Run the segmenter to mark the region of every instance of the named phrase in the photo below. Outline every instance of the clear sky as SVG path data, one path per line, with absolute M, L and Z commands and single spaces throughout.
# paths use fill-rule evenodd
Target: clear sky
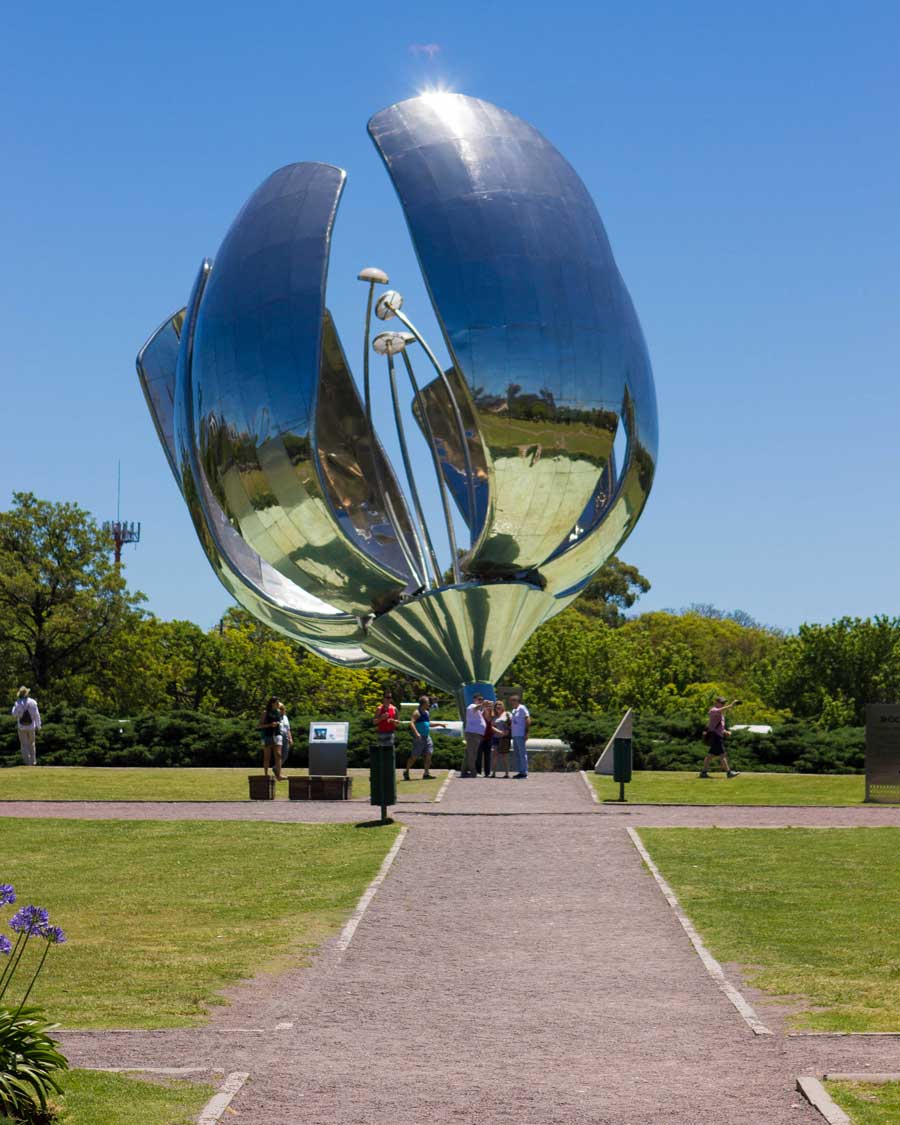
M 359 368 L 363 292 L 354 275 L 365 264 L 386 268 L 420 320 L 425 300 L 399 204 L 364 128 L 371 113 L 433 84 L 492 100 L 534 123 L 569 158 L 595 198 L 648 339 L 658 389 L 661 439 L 657 481 L 644 517 L 621 553 L 654 583 L 644 609 L 710 602 L 788 628 L 845 614 L 900 613 L 898 487 L 900 296 L 900 68 L 900 7 L 895 3 L 547 3 L 457 0 L 453 3 L 157 3 L 45 3 L 7 7 L 0 53 L 3 171 L 0 216 L 0 359 L 5 415 L 0 498 L 17 489 L 80 503 L 102 519 L 115 515 L 116 460 L 123 465 L 123 517 L 143 521 L 142 543 L 126 550 L 129 581 L 147 594 L 152 611 L 211 625 L 229 602 L 203 557 L 144 408 L 132 361 L 140 344 L 163 319 L 183 305 L 202 256 L 212 255 L 245 197 L 277 166 L 303 159 L 336 163 L 350 174 L 332 253 L 328 295 L 352 362 Z

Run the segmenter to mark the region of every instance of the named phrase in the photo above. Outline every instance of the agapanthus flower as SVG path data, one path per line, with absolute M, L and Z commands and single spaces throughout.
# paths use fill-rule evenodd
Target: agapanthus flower
M 7 955 L 11 952 L 12 946 L 10 940 L 4 935 L 0 935 L 0 955 Z
M 31 935 L 40 934 L 49 921 L 49 915 L 47 910 L 33 905 L 29 905 L 22 908 L 13 915 L 9 922 L 10 927 L 16 932 Z
M 0 884 L 0 906 L 12 904 L 16 902 L 16 896 L 14 888 L 12 884 Z
M 67 940 L 65 932 L 58 926 L 48 925 L 43 927 L 41 934 L 50 944 L 63 944 Z

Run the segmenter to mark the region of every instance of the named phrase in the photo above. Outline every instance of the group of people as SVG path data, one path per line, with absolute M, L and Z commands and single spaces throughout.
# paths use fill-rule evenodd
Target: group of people
M 509 778 L 509 759 L 511 746 L 514 754 L 514 779 L 526 779 L 528 775 L 527 738 L 531 724 L 530 713 L 517 694 L 509 697 L 509 712 L 501 700 L 485 700 L 481 694 L 475 694 L 465 713 L 465 758 L 460 777 L 498 777 L 497 770 L 502 769 L 504 778 Z
M 466 710 L 464 727 L 465 757 L 460 777 L 497 777 L 500 769 L 503 777 L 510 778 L 509 761 L 511 746 L 515 757 L 515 779 L 528 778 L 526 743 L 531 721 L 529 712 L 517 695 L 510 696 L 508 712 L 502 700 L 486 701 L 481 694 L 476 694 Z M 430 770 L 433 751 L 432 728 L 444 728 L 448 725 L 434 720 L 435 700 L 423 694 L 408 724 L 413 737 L 412 751 L 403 770 L 403 780 L 411 780 L 410 771 L 421 758 L 423 765 L 423 780 L 433 778 Z M 399 714 L 390 691 L 386 691 L 373 716 L 379 746 L 394 748 Z
M 262 741 L 264 776 L 268 776 L 271 766 L 276 781 L 288 780 L 282 776 L 283 765 L 286 761 L 293 743 L 291 728 L 284 704 L 277 697 L 272 696 L 268 700 L 262 713 L 259 724 Z

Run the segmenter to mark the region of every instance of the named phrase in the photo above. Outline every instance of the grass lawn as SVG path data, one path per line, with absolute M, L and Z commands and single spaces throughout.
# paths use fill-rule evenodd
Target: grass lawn
M 193 1125 L 206 1102 L 214 1095 L 214 1087 L 205 1082 L 194 1082 L 160 1076 L 143 1078 L 135 1076 L 83 1070 L 72 1070 L 60 1076 L 65 1095 L 52 1100 L 59 1110 L 58 1125 Z
M 729 780 L 721 773 L 711 774 L 710 779 L 700 779 L 696 772 L 664 771 L 634 771 L 632 783 L 626 785 L 625 795 L 629 802 L 655 804 L 739 805 L 802 805 L 807 806 L 860 805 L 864 798 L 864 777 L 860 775 L 831 775 L 764 773 L 743 773 Z M 619 786 L 610 778 L 589 772 L 587 775 L 601 800 L 614 800 L 618 798 Z
M 30 767 L 18 766 L 0 770 L 0 800 L 136 800 L 159 801 L 236 801 L 248 799 L 248 776 L 262 771 L 258 769 L 210 768 Z M 438 770 L 434 781 L 421 781 L 421 771 L 415 770 L 411 782 L 404 782 L 398 774 L 398 801 L 413 793 L 424 793 L 434 798 L 447 772 Z M 353 798 L 368 800 L 370 793 L 368 769 L 349 770 L 353 778 Z M 287 784 L 276 785 L 276 798 L 287 800 Z M 307 769 L 292 770 L 288 765 L 284 775 L 306 775 Z
M 14 884 L 20 905 L 34 903 L 49 908 L 51 919 L 68 933 L 68 944 L 53 949 L 31 999 L 67 1028 L 154 1028 L 202 1024 L 220 989 L 259 972 L 304 963 L 310 951 L 343 923 L 397 835 L 395 825 L 361 830 L 354 826 L 230 822 L 45 820 L 0 818 L 0 838 L 5 842 L 0 863 L 0 881 Z
M 832 1098 L 850 1117 L 854 1125 L 895 1125 L 900 1119 L 900 1082 L 896 1081 L 880 1084 L 861 1082 L 828 1081 L 824 1084 Z
M 800 1003 L 802 1011 L 788 1018 L 792 1027 L 821 1031 L 900 1031 L 900 927 L 896 926 L 900 902 L 900 827 L 837 829 L 641 829 L 639 835 L 717 959 L 744 965 L 748 981 L 765 992 Z

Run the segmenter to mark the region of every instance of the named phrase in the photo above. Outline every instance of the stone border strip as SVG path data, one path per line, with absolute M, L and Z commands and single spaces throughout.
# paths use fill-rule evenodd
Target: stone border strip
M 197 1125 L 217 1125 L 235 1097 L 250 1076 L 248 1072 L 232 1072 L 224 1077 L 217 1091 L 203 1108 L 197 1121 Z M 149 1067 L 127 1066 L 125 1067 L 89 1067 L 77 1068 L 98 1072 L 128 1074 L 153 1074 L 172 1077 L 203 1073 L 222 1074 L 226 1073 L 220 1068 L 206 1067 Z
M 836 1081 L 863 1082 L 877 1084 L 900 1081 L 900 1072 L 881 1073 L 859 1072 L 828 1072 L 822 1076 L 823 1080 Z
M 343 928 L 338 939 L 336 947 L 338 954 L 342 954 L 348 948 L 365 912 L 372 900 L 379 887 L 384 881 L 391 867 L 408 832 L 408 828 L 404 826 L 382 863 L 378 872 L 361 897 L 351 917 Z
M 432 803 L 436 804 L 441 802 L 448 787 L 455 774 L 455 770 L 449 770 Z
M 720 963 L 710 954 L 693 925 L 683 910 L 673 890 L 661 874 L 642 842 L 637 832 L 631 827 L 626 827 L 627 833 L 695 949 L 707 971 L 747 1024 L 755 1035 L 773 1035 L 772 1031 L 759 1019 L 754 1010 L 741 993 L 727 979 Z
M 813 1077 L 805 1076 L 796 1078 L 796 1087 L 813 1108 L 831 1125 L 852 1125 L 851 1119 L 833 1100 L 819 1079 Z
M 202 1111 L 196 1125 L 217 1125 L 235 1097 L 249 1077 L 249 1072 L 233 1072 L 227 1075 L 218 1092 L 211 1098 Z
M 593 803 L 597 804 L 601 803 L 597 793 L 594 787 L 591 783 L 587 775 L 586 771 L 582 769 L 579 773 L 588 789 Z

